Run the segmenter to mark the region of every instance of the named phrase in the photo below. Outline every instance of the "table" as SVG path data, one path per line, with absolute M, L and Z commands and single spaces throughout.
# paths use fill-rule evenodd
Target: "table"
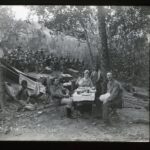
M 95 94 L 96 90 L 94 88 L 84 87 L 85 88 L 80 88 L 76 89 L 72 96 L 74 108 L 77 109 L 78 106 L 84 105 L 84 106 L 86 105 L 89 110 L 90 114 L 92 111 L 92 105 L 95 99 Z
M 95 98 L 95 94 L 96 90 L 94 88 L 84 87 L 82 88 L 80 88 L 76 89 L 72 96 L 73 98 L 73 102 L 79 102 L 88 101 L 93 102 Z

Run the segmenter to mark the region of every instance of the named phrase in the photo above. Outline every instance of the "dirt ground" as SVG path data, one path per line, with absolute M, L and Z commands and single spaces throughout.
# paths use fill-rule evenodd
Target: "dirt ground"
M 44 109 L 31 111 L 18 112 L 14 111 L 10 111 L 6 115 L 0 114 L 0 140 L 35 141 L 115 141 L 138 142 L 149 142 L 149 112 L 144 109 L 137 109 L 125 108 L 121 110 L 118 110 L 119 117 L 115 118 L 112 118 L 112 126 L 106 126 L 100 118 L 96 118 L 93 108 L 93 114 L 90 116 L 79 117 L 75 119 L 66 118 L 63 107 L 61 107 L 56 111 L 55 107 L 50 106 L 50 107 Z M 138 123 L 134 121 L 138 119 L 138 120 L 143 119 L 147 121 Z
M 112 126 L 106 126 L 103 122 L 101 118 L 97 118 L 97 113 L 95 107 L 93 107 L 93 112 L 91 116 L 85 116 L 79 117 L 75 119 L 70 119 L 65 116 L 64 107 L 60 107 L 58 111 L 54 106 L 50 106 L 44 109 L 44 104 L 39 104 L 36 110 L 32 111 L 24 111 L 16 112 L 15 106 L 12 102 L 7 107 L 7 113 L 5 114 L 0 113 L 0 140 L 3 141 L 17 141 L 75 141 L 113 141 L 136 142 L 149 142 L 149 111 L 143 108 L 144 109 L 125 108 L 118 110 L 118 117 L 112 119 Z M 131 106 L 131 104 L 128 105 Z

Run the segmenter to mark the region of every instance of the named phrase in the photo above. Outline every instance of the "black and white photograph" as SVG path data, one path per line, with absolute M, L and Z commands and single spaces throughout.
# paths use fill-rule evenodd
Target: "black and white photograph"
M 108 5 L 104 6 L 80 5 L 0 5 L 0 141 L 74 141 L 121 142 L 149 142 L 149 62 L 150 40 L 150 6 L 124 6 Z

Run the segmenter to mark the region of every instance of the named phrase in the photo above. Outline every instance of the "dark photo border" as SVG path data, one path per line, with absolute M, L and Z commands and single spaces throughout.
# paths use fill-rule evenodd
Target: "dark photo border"
M 86 149 L 97 150 L 101 150 L 110 149 L 110 150 L 118 148 L 118 149 L 127 148 L 135 149 L 139 148 L 140 150 L 144 150 L 149 143 L 143 142 L 144 143 L 136 142 L 137 143 L 131 142 L 132 143 L 126 142 L 80 142 L 65 142 L 57 141 L 59 142 L 39 141 L 29 141 L 31 142 L 25 141 L 12 141 L 14 142 L 8 141 L 0 141 L 0 148 L 1 150 L 5 149 L 6 150 L 7 148 L 8 147 L 16 149 L 16 148 L 23 149 L 25 149 L 24 148 L 28 150 L 30 147 L 32 150 L 37 148 L 42 149 L 52 149 L 52 150 L 57 148 L 63 150 L 61 149 L 81 150 Z M 150 0 L 88 0 L 90 1 L 86 0 L 0 0 L 0 5 L 121 5 L 128 6 L 133 5 L 148 6 L 150 4 Z

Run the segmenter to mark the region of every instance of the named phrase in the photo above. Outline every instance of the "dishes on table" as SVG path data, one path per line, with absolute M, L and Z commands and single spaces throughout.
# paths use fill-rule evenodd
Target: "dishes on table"
M 96 92 L 95 88 L 85 87 L 79 87 L 78 90 L 77 88 L 75 92 L 78 94 L 87 95 L 85 96 L 90 95 L 90 93 L 95 93 Z

